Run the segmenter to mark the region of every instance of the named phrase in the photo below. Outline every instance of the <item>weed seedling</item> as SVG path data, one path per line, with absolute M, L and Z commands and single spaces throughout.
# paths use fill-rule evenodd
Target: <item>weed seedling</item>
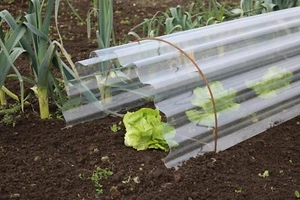
M 270 171 L 266 170 L 263 172 L 263 174 L 260 173 L 257 175 L 263 178 L 269 177 L 269 172 Z
M 236 188 L 235 193 L 243 193 L 244 191 L 245 190 L 241 187 L 237 189 Z
M 80 180 L 85 180 L 85 174 L 81 173 L 78 175 L 78 176 Z
M 128 184 L 131 180 L 131 176 L 129 176 L 125 178 L 122 182 L 124 184 Z
M 3 117 L 1 121 L 0 119 L 0 123 L 2 123 L 6 125 L 12 125 L 14 128 L 16 124 L 16 119 L 21 116 L 20 115 L 21 108 L 20 104 L 16 103 L 18 104 L 11 104 L 9 108 L 0 110 L 0 116 L 3 115 Z
M 114 133 L 119 132 L 117 131 L 121 130 L 121 126 L 120 126 L 122 122 L 121 121 L 117 124 L 113 124 L 110 128 L 110 130 Z
M 296 198 L 299 199 L 300 199 L 300 192 L 297 190 L 296 189 L 295 194 Z
M 96 192 L 99 194 L 103 194 L 102 184 L 99 182 L 103 179 L 107 178 L 107 177 L 112 175 L 113 173 L 113 172 L 107 169 L 103 169 L 97 166 L 94 167 L 96 168 L 93 172 L 92 176 L 88 178 L 94 183 L 96 190 Z

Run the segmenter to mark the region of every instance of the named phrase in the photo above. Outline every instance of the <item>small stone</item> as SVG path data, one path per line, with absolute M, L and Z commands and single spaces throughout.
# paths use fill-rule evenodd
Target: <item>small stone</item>
M 157 169 L 153 171 L 153 177 L 156 179 L 160 177 L 160 175 L 161 177 L 163 173 L 162 170 L 158 169 Z
M 41 159 L 41 157 L 39 156 L 35 156 L 34 161 L 37 161 Z
M 169 183 L 165 183 L 160 186 L 165 189 L 166 187 L 167 189 L 167 187 L 172 185 L 172 183 L 171 183 L 167 182 Z
M 175 182 L 177 182 L 181 179 L 181 175 L 179 173 L 175 173 L 177 174 L 174 174 L 174 178 Z
M 117 188 L 120 190 L 124 190 L 126 187 L 127 186 L 122 183 L 118 183 L 120 184 L 117 184 Z
M 102 162 L 108 162 L 109 161 L 109 157 L 107 156 L 103 156 L 101 159 Z
M 114 187 L 111 187 L 110 191 L 110 195 L 111 199 L 120 199 L 121 195 L 121 193 L 116 186 L 112 186 Z
M 113 175 L 111 178 L 111 180 L 113 183 L 117 183 L 122 181 L 122 176 L 124 175 L 120 172 L 118 172 L 114 174 Z
M 133 181 L 138 184 L 139 182 L 140 184 L 140 180 L 138 176 L 136 177 L 135 178 L 134 176 Z
M 20 196 L 20 194 L 16 193 L 14 194 L 13 194 L 9 197 L 12 198 L 19 198 Z

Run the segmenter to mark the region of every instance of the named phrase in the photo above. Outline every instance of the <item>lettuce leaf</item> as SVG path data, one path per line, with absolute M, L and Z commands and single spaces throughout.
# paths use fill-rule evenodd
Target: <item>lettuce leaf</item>
M 262 80 L 258 82 L 251 81 L 247 81 L 246 83 L 248 87 L 249 88 L 253 89 L 255 92 L 259 97 L 264 99 L 271 98 L 277 95 L 280 89 L 284 88 L 287 89 L 290 87 L 290 83 L 292 80 L 293 73 L 283 68 L 282 68 L 276 66 L 269 68 L 267 72 L 263 75 Z
M 164 138 L 171 141 L 175 134 L 175 130 L 174 127 L 170 126 L 165 123 L 161 121 L 161 117 L 158 109 L 155 110 L 150 108 L 142 108 L 135 112 L 127 112 L 124 117 L 123 120 L 126 130 L 125 138 L 124 142 L 126 146 L 134 148 L 138 150 L 155 149 L 160 149 L 165 151 L 169 151 L 169 147 L 168 144 Z
M 201 88 L 199 87 L 195 88 L 194 91 L 195 98 L 191 99 L 192 104 L 199 107 L 199 108 L 186 111 L 186 114 L 189 120 L 198 124 L 211 127 L 214 126 L 214 111 L 209 92 L 207 86 Z M 222 83 L 218 81 L 210 83 L 210 87 L 213 93 L 217 112 L 217 117 L 219 117 L 220 113 L 227 113 L 235 111 L 239 109 L 240 105 L 234 102 L 236 95 L 236 90 L 232 89 L 224 89 Z

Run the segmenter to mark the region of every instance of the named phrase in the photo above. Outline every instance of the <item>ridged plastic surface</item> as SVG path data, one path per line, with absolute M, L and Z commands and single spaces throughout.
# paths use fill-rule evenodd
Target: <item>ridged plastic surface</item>
M 217 110 L 218 136 L 217 151 L 223 150 L 260 133 L 271 127 L 279 124 L 300 114 L 300 7 L 286 10 L 250 17 L 165 36 L 161 38 L 177 46 L 192 57 L 207 78 L 214 97 Z M 174 138 L 166 138 L 170 145 L 175 143 L 165 161 L 166 167 L 177 167 L 189 158 L 214 150 L 215 140 L 214 113 L 211 99 L 204 81 L 197 69 L 190 60 L 175 48 L 163 42 L 148 40 L 92 52 L 91 58 L 77 63 L 78 77 L 74 80 L 70 80 L 67 89 L 70 101 L 65 107 L 64 115 L 68 125 L 103 117 L 110 113 L 121 112 L 142 105 L 153 99 L 156 107 L 166 115 L 168 124 L 176 128 L 176 134 Z M 105 84 L 105 90 L 99 88 Z

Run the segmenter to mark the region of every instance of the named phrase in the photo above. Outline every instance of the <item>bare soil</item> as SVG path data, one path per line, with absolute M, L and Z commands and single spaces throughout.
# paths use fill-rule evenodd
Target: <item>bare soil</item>
M 123 119 L 115 117 L 109 117 L 77 125 L 67 129 L 64 121 L 60 119 L 40 120 L 36 112 L 31 108 L 27 108 L 26 112 L 19 117 L 15 127 L 0 124 L 0 200 L 15 199 L 29 200 L 52 199 L 72 200 L 101 199 L 140 200 L 163 200 L 238 199 L 268 199 L 277 200 L 296 199 L 295 190 L 300 191 L 300 116 L 278 126 L 270 129 L 258 136 L 237 145 L 223 152 L 206 154 L 189 160 L 177 171 L 165 168 L 163 160 L 168 154 L 159 150 L 138 151 L 124 146 L 124 127 L 114 133 L 109 129 L 113 124 L 117 124 Z M 157 0 L 141 1 L 120 0 L 115 2 L 115 33 L 118 39 L 122 41 L 129 29 L 143 20 L 160 10 L 165 11 L 169 6 L 187 5 L 188 1 L 178 0 L 169 0 L 162 2 Z M 80 23 L 65 4 L 61 8 L 59 21 L 64 38 L 64 45 L 75 61 L 88 58 L 90 52 L 98 47 L 94 39 L 88 40 L 86 36 L 86 26 Z M 104 194 L 98 194 L 91 177 L 96 166 L 112 171 L 113 175 L 100 180 Z M 27 3 L 9 3 L 0 1 L 0 10 L 7 9 L 16 15 L 22 10 L 27 10 Z M 72 2 L 82 16 L 86 16 L 87 11 L 91 5 L 89 0 L 73 0 Z M 264 178 L 258 175 L 263 174 L 267 169 L 270 175 Z M 119 23 L 128 16 L 130 24 Z M 21 62 L 18 67 L 26 72 Z

